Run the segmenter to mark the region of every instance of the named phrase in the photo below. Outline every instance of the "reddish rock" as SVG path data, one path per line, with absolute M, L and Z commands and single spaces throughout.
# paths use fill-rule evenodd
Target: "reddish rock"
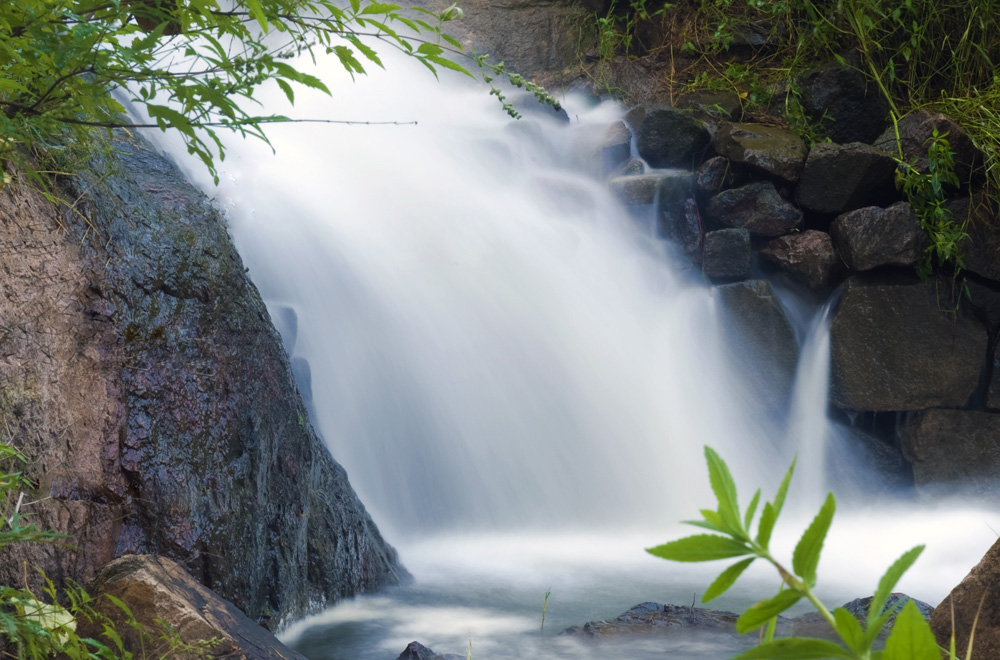
M 761 249 L 760 254 L 765 261 L 784 273 L 791 279 L 818 291 L 826 289 L 832 285 L 837 274 L 842 269 L 830 236 L 824 232 L 813 230 L 807 230 L 802 232 L 790 234 L 772 240 Z
M 973 649 L 971 660 L 994 660 L 1000 656 L 1000 581 L 1000 541 L 996 541 L 983 558 L 934 610 L 930 618 L 930 624 L 941 646 L 948 649 L 953 631 L 959 655 L 963 658 L 974 623 L 978 616 L 978 623 L 975 628 Z

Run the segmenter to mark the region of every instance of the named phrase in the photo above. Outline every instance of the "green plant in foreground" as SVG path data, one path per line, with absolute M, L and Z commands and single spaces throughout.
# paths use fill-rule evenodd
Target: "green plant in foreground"
M 739 616 L 735 627 L 740 634 L 765 628 L 760 645 L 735 656 L 733 660 L 768 659 L 772 660 L 817 659 L 872 660 L 940 660 L 941 652 L 930 627 L 913 601 L 908 601 L 898 613 L 883 650 L 874 647 L 898 607 L 885 607 L 896 583 L 923 551 L 924 546 L 916 546 L 897 559 L 879 581 L 863 623 L 843 608 L 829 609 L 816 597 L 817 569 L 821 552 L 834 515 L 835 499 L 831 492 L 795 547 L 790 569 L 771 555 L 770 542 L 775 524 L 782 510 L 795 465 L 794 460 L 784 477 L 773 501 L 764 503 L 754 536 L 750 533 L 761 498 L 761 490 L 757 490 L 744 514 L 740 512 L 735 483 L 727 466 L 715 451 L 706 446 L 705 450 L 711 486 L 718 501 L 718 509 L 701 509 L 703 519 L 688 523 L 716 533 L 694 535 L 648 549 L 655 556 L 680 562 L 695 562 L 742 558 L 721 573 L 706 590 L 702 600 L 707 602 L 723 594 L 753 562 L 759 559 L 771 564 L 779 573 L 783 584 L 776 595 L 751 606 Z M 840 642 L 817 638 L 794 637 L 775 639 L 776 617 L 805 598 L 836 632 Z M 955 660 L 954 638 L 950 657 Z

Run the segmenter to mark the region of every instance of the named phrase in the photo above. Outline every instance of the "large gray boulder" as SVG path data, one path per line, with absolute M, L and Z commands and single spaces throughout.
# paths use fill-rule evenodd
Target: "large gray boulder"
M 933 611 L 930 617 L 930 624 L 940 645 L 944 648 L 949 648 L 953 631 L 957 648 L 963 659 L 975 623 L 972 656 L 965 660 L 994 660 L 1000 656 L 1000 539 L 987 552 L 982 559 Z
M 120 134 L 114 145 L 119 152 L 94 156 L 93 169 L 67 179 L 66 196 L 86 206 L 87 216 L 63 212 L 24 186 L 7 186 L 0 197 L 0 240 L 5 256 L 0 278 L 0 315 L 9 331 L 0 338 L 6 358 L 0 365 L 0 415 L 31 461 L 27 474 L 37 486 L 31 510 L 41 526 L 73 536 L 72 546 L 12 546 L 0 560 L 0 579 L 6 585 L 23 583 L 21 560 L 45 571 L 57 584 L 70 577 L 84 582 L 119 554 L 155 554 L 178 560 L 205 585 L 252 616 L 268 608 L 279 622 L 353 594 L 377 589 L 406 575 L 352 489 L 345 474 L 313 431 L 278 334 L 227 233 L 224 217 L 171 164 L 140 140 Z
M 837 249 L 848 268 L 857 271 L 865 271 L 881 266 L 907 266 L 915 264 L 924 257 L 929 238 L 909 204 L 905 202 L 898 202 L 885 209 L 876 206 L 857 209 L 838 216 L 831 225 L 830 234 Z
M 711 220 L 724 227 L 735 228 L 744 228 L 756 235 L 772 237 L 779 236 L 799 226 L 803 218 L 802 212 L 789 202 L 780 196 L 773 183 L 764 181 L 726 190 L 710 198 L 704 207 L 705 215 Z
M 761 248 L 760 253 L 763 260 L 795 281 L 817 291 L 822 291 L 831 287 L 841 269 L 840 262 L 829 234 L 816 230 L 808 230 L 775 238 Z
M 700 161 L 711 140 L 711 136 L 704 122 L 692 117 L 690 113 L 672 108 L 662 108 L 648 112 L 638 127 L 636 137 L 636 145 L 638 153 L 650 166 L 656 168 L 693 167 Z
M 912 467 L 915 487 L 922 494 L 930 496 L 965 496 L 995 503 L 1000 502 L 1000 482 L 996 479 L 1000 471 L 1000 415 L 980 411 L 941 409 L 932 409 L 916 413 L 910 417 L 901 430 L 901 449 Z
M 778 178 L 787 183 L 794 183 L 798 180 L 806 160 L 807 152 L 804 141 L 788 129 L 760 124 L 722 122 L 715 136 L 715 150 L 721 155 L 733 162 L 747 164 L 760 171 Z
M 854 276 L 846 282 L 843 297 L 831 327 L 831 403 L 842 408 L 859 411 L 891 411 L 918 410 L 930 407 L 964 406 L 977 388 L 987 348 L 987 333 L 983 322 L 952 311 L 956 305 L 945 297 L 948 287 L 936 287 L 936 282 Z
M 848 144 L 820 143 L 813 146 L 810 150 L 795 192 L 796 203 L 805 210 L 823 214 L 835 215 L 881 202 L 895 193 L 894 183 L 895 161 L 887 154 L 865 144 L 856 142 Z
M 719 286 L 714 289 L 722 310 L 722 327 L 730 358 L 743 378 L 748 390 L 753 393 L 762 408 L 772 411 L 781 411 L 787 407 L 793 387 L 799 352 L 793 329 L 769 282 L 762 280 L 750 280 Z

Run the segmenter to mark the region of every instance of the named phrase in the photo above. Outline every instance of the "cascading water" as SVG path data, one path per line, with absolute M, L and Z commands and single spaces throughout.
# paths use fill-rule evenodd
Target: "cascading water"
M 712 292 L 674 272 L 663 245 L 636 227 L 594 175 L 601 133 L 620 111 L 613 106 L 570 102 L 569 125 L 538 117 L 512 123 L 480 89 L 454 84 L 438 85 L 405 62 L 388 62 L 392 74 L 344 82 L 342 98 L 300 97 L 295 115 L 373 121 L 420 121 L 418 126 L 354 127 L 274 126 L 270 132 L 279 157 L 255 144 L 232 144 L 219 197 L 229 210 L 234 236 L 255 281 L 278 319 L 296 316 L 284 329 L 299 365 L 309 363 L 312 405 L 318 429 L 417 580 L 417 586 L 342 605 L 288 633 L 315 658 L 391 658 L 415 637 L 446 652 L 462 651 L 470 635 L 480 657 L 587 654 L 563 638 L 541 650 L 523 634 L 537 629 L 543 592 L 552 588 L 546 631 L 613 615 L 646 598 L 686 603 L 709 582 L 712 571 L 672 566 L 644 555 L 642 548 L 682 534 L 675 523 L 711 503 L 700 447 L 709 443 L 728 459 L 745 493 L 759 484 L 772 489 L 795 451 L 750 400 L 739 399 L 723 354 Z M 901 515 L 875 529 L 870 510 L 851 517 L 845 533 L 834 530 L 823 568 L 862 555 L 864 566 L 852 566 L 851 580 L 831 589 L 835 603 L 870 591 L 879 572 L 909 546 L 933 535 Z M 808 338 L 791 429 L 797 438 L 826 436 L 824 320 Z M 990 543 L 987 527 L 964 533 L 971 548 L 955 557 L 939 551 L 933 564 L 942 571 L 918 597 L 940 598 Z M 749 576 L 754 595 L 736 594 L 718 604 L 736 608 L 774 588 L 773 575 L 763 572 Z M 796 497 L 818 503 L 822 464 L 810 463 Z M 702 657 L 726 657 L 730 646 L 704 649 Z M 663 654 L 657 646 L 627 652 L 628 657 Z M 325 70 L 324 79 L 346 76 Z

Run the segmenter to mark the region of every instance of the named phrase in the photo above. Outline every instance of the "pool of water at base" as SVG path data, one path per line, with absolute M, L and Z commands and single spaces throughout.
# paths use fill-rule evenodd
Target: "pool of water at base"
M 311 660 L 393 660 L 414 640 L 438 652 L 485 660 L 556 659 L 646 660 L 650 659 L 723 660 L 754 644 L 755 636 L 676 628 L 665 633 L 593 639 L 584 635 L 560 634 L 564 629 L 591 621 L 614 618 L 636 604 L 650 601 L 738 612 L 778 589 L 775 570 L 758 561 L 729 593 L 705 605 L 697 597 L 728 563 L 674 564 L 648 555 L 642 549 L 692 532 L 680 527 L 655 535 L 634 533 L 482 534 L 444 536 L 400 546 L 402 561 L 416 578 L 410 584 L 347 600 L 290 626 L 279 637 Z M 905 550 L 927 540 L 928 549 L 896 589 L 935 606 L 996 541 L 997 514 L 941 504 L 936 509 L 898 508 L 841 515 L 828 538 L 819 572 L 821 598 L 832 607 L 870 594 L 883 571 Z M 779 529 L 772 545 L 777 556 L 790 556 L 797 537 Z M 788 522 L 786 529 L 798 533 L 809 521 L 805 518 Z M 810 610 L 802 604 L 789 614 L 798 615 Z

